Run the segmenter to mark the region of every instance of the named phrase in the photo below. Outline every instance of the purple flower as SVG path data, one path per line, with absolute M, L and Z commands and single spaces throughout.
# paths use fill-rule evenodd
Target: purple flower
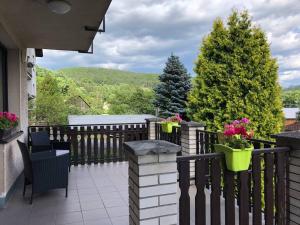
M 241 122 L 245 124 L 249 124 L 250 122 L 251 121 L 247 118 L 243 118 L 242 117 Z

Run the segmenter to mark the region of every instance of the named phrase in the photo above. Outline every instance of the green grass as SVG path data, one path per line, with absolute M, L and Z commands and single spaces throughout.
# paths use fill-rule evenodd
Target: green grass
M 112 69 L 97 68 L 83 67 L 77 67 L 73 68 L 67 68 L 59 70 L 58 72 L 62 72 L 66 76 L 75 80 L 80 81 L 85 81 L 90 80 L 98 84 L 107 84 L 111 85 L 122 84 L 128 84 L 137 86 L 142 87 L 153 87 L 159 82 L 157 74 L 153 74 L 139 73 L 125 71 Z

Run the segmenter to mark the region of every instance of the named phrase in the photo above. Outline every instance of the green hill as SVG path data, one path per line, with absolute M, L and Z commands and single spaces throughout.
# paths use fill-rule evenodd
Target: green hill
M 77 67 L 73 68 L 67 68 L 59 70 L 58 72 L 62 72 L 66 76 L 75 80 L 79 81 L 90 80 L 98 84 L 107 84 L 111 85 L 122 84 L 129 84 L 141 87 L 151 87 L 155 86 L 158 82 L 158 75 L 154 74 L 150 74 L 130 72 L 126 71 L 111 69 L 98 68 L 84 67 Z

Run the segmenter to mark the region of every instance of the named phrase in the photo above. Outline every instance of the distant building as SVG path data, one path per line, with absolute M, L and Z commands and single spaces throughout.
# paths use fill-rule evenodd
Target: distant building
M 287 131 L 300 130 L 300 124 L 297 119 L 297 114 L 300 110 L 299 108 L 284 108 L 285 123 L 285 131 Z
M 69 125 L 77 125 L 102 124 L 121 124 L 140 123 L 146 123 L 145 119 L 150 118 L 154 118 L 155 116 L 147 114 L 140 114 L 138 115 L 69 115 L 68 117 L 68 121 Z

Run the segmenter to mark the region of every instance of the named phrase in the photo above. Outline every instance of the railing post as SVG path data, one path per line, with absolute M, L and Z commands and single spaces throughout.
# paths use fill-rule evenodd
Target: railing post
M 281 190 L 281 192 L 286 193 L 284 197 L 287 199 L 278 199 L 277 202 L 286 202 L 286 209 L 283 215 L 285 214 L 286 221 L 279 221 L 278 225 L 279 224 L 289 224 L 291 225 L 296 224 L 300 224 L 300 217 L 299 213 L 300 207 L 300 187 L 299 183 L 300 179 L 300 132 L 287 132 L 272 136 L 276 139 L 276 143 L 278 147 L 289 147 L 290 151 L 286 161 L 286 186 L 285 190 Z
M 129 225 L 138 225 L 149 224 L 153 225 L 166 224 L 177 224 L 177 172 L 176 153 L 180 150 L 180 146 L 174 144 L 169 142 L 158 140 L 146 140 L 142 141 L 136 141 L 124 143 L 124 147 L 128 156 L 129 164 Z
M 157 117 L 153 117 L 155 118 L 149 118 L 145 119 L 146 121 L 148 132 L 148 140 L 155 140 L 156 138 L 156 132 L 155 125 L 156 123 L 161 121 L 161 119 Z
M 196 154 L 197 144 L 198 146 L 196 135 L 196 130 L 204 130 L 205 125 L 201 123 L 193 122 L 189 122 L 183 121 L 181 124 L 181 140 L 182 154 L 185 155 L 191 155 Z M 195 164 L 194 160 L 191 160 L 190 165 L 190 177 L 193 178 L 195 177 Z

